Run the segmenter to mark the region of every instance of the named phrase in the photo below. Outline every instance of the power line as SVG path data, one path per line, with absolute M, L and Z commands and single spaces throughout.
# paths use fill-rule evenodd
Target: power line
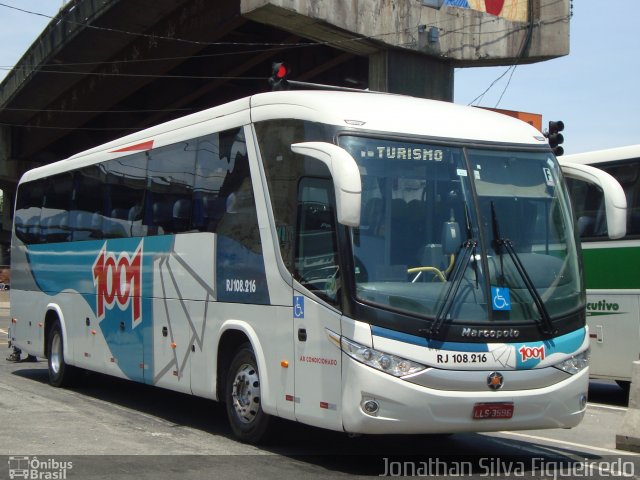
M 516 69 L 519 66 L 516 64 L 514 64 L 511 69 L 511 74 L 510 74 L 507 82 L 499 98 L 494 107 L 496 109 L 499 105 L 510 84 Z
M 527 0 L 527 11 L 529 19 L 527 32 L 517 58 L 512 67 L 510 76 L 499 98 L 494 107 L 497 108 L 500 103 L 510 84 L 517 67 L 520 62 L 528 52 L 529 50 L 533 34 L 533 0 Z
M 116 64 L 136 64 L 182 60 L 186 60 L 212 58 L 239 55 L 269 52 L 279 52 L 283 50 L 288 50 L 289 48 L 277 47 L 279 48 L 269 48 L 245 50 L 232 52 L 228 52 L 182 56 L 160 57 L 133 59 L 110 60 L 86 62 L 73 62 L 57 63 L 51 66 L 60 67 L 95 66 Z M 309 46 L 322 46 L 318 43 L 311 43 L 307 44 L 292 44 L 291 49 L 297 48 L 301 48 Z M 23 64 L 19 68 L 37 68 L 41 65 Z M 10 70 L 17 67 L 3 64 L 0 69 L 5 70 Z
M 182 79 L 224 80 L 248 80 L 252 81 L 259 80 L 267 81 L 267 77 L 233 76 L 216 76 L 194 75 L 151 74 L 122 73 L 116 72 L 92 72 L 76 71 L 54 70 L 50 70 L 42 68 L 38 68 L 37 73 L 63 74 L 72 75 L 100 76 L 103 77 L 125 77 L 148 78 Z M 18 69 L 22 69 L 22 67 L 18 67 Z
M 262 52 L 271 50 L 278 51 L 282 49 L 303 48 L 322 46 L 338 46 L 342 44 L 368 40 L 374 40 L 389 36 L 416 31 L 418 26 L 380 34 L 355 36 L 345 39 L 320 42 L 303 42 L 293 43 L 271 42 L 212 42 L 188 39 L 178 37 L 154 34 L 149 34 L 93 25 L 87 23 L 77 22 L 60 17 L 59 21 L 92 29 L 158 40 L 174 41 L 205 46 L 242 46 L 279 47 L 271 49 L 264 49 L 201 55 L 203 57 L 211 57 Z M 121 60 L 102 62 L 90 62 L 61 64 L 57 66 L 74 65 L 85 65 L 115 63 L 126 63 L 154 61 L 160 61 L 165 59 L 137 59 L 135 60 Z M 52 20 L 57 17 L 13 6 L 0 2 L 0 6 L 32 15 L 40 16 Z M 462 30 L 455 30 L 447 31 L 442 22 L 425 25 L 428 26 L 438 26 L 443 30 L 443 34 L 457 33 Z M 501 30 L 478 32 L 478 35 L 494 35 L 503 31 L 512 30 L 509 28 Z M 474 26 L 481 27 L 488 23 L 492 23 L 496 19 L 487 19 Z M 166 60 L 186 59 L 191 57 L 167 57 Z M 451 19 L 452 24 L 457 20 Z M 462 28 L 469 28 L 469 25 Z
M 78 22 L 61 17 L 58 21 L 95 30 L 122 34 L 150 39 L 154 41 L 161 40 L 171 41 L 204 46 L 240 46 L 283 47 L 287 48 L 298 47 L 307 47 L 321 45 L 329 46 L 378 38 L 391 35 L 396 35 L 405 31 L 404 30 L 370 36 L 356 36 L 342 40 L 338 40 L 321 42 L 303 42 L 293 43 L 271 42 L 213 42 L 188 39 L 171 36 L 155 34 L 150 34 L 93 25 L 88 23 Z M 0 2 L 0 6 L 19 11 L 24 13 L 48 18 L 52 20 L 58 17 L 52 16 L 28 10 L 13 6 Z
M 338 46 L 343 43 L 377 39 L 392 35 L 397 35 L 414 31 L 410 28 L 394 32 L 368 36 L 359 36 L 342 40 L 310 43 L 306 42 L 291 43 L 251 42 L 208 42 L 154 34 L 149 34 L 105 27 L 100 27 L 86 23 L 76 22 L 61 17 L 60 22 L 83 26 L 91 29 L 135 36 L 157 40 L 164 40 L 209 46 L 246 46 L 277 47 L 250 50 L 237 52 L 229 52 L 199 55 L 198 58 L 247 54 L 268 51 L 279 51 L 283 49 L 304 48 L 315 46 Z M 47 70 L 31 65 L 24 65 L 11 67 L 1 66 L 0 70 L 35 69 L 42 73 L 58 73 L 92 75 L 155 78 L 188 79 L 195 79 L 214 80 L 218 79 L 239 80 L 258 80 L 254 77 L 191 76 L 187 75 L 171 75 L 131 74 L 112 72 L 107 73 L 85 72 L 59 70 L 56 68 L 68 66 L 139 63 L 169 60 L 176 60 L 187 59 L 193 57 L 167 57 L 160 59 L 149 59 L 121 60 L 98 62 L 83 62 L 62 64 L 51 66 Z M 0 2 L 0 6 L 22 12 L 26 14 L 52 19 L 57 17 L 17 7 Z M 443 31 L 442 35 L 458 33 L 471 27 L 466 25 L 461 29 L 447 31 L 440 22 L 439 27 Z M 503 31 L 513 31 L 512 27 L 502 30 L 478 32 L 479 35 L 494 35 Z M 485 19 L 474 27 L 479 28 L 486 24 L 496 22 L 495 18 Z
M 257 46 L 285 46 L 288 44 L 280 43 L 252 42 L 208 42 L 181 38 L 155 34 L 149 34 L 98 26 L 87 23 L 77 22 L 60 17 L 60 21 L 68 24 L 85 27 L 86 28 L 105 32 L 116 33 L 151 39 L 155 41 L 160 40 L 165 40 L 205 46 L 219 45 L 228 46 L 236 45 Z M 40 13 L 5 4 L 0 2 L 0 6 L 32 15 L 40 16 L 52 20 L 58 17 Z
M 513 68 L 513 65 L 511 65 L 499 76 L 494 80 L 492 82 L 485 90 L 470 102 L 469 101 L 468 105 L 472 105 L 477 101 L 483 98 L 486 93 L 501 79 Z
M 135 131 L 141 130 L 143 127 L 138 128 L 132 127 L 74 127 L 50 126 L 32 125 L 28 125 L 5 123 L 0 122 L 0 126 L 33 129 L 65 130 L 74 130 L 97 131 L 120 131 L 124 130 Z
M 30 112 L 39 112 L 62 113 L 100 113 L 117 114 L 130 113 L 167 112 L 190 111 L 194 111 L 198 109 L 194 108 L 182 108 L 160 109 L 137 109 L 115 110 L 79 110 L 57 109 L 26 108 L 3 107 L 0 111 Z
M 477 101 L 481 101 L 487 92 L 492 89 L 494 85 L 510 72 L 508 80 L 494 107 L 497 108 L 505 94 L 510 84 L 516 69 L 524 57 L 530 45 L 533 34 L 533 30 L 534 26 L 532 0 L 528 0 L 528 11 L 529 21 L 527 24 L 527 33 L 523 39 L 518 55 L 512 64 L 494 80 L 490 84 L 485 90 L 471 101 L 467 105 L 472 105 Z M 570 21 L 571 14 L 548 20 L 537 22 L 538 26 L 556 23 L 560 21 Z M 542 6 L 542 7 L 554 4 L 562 0 L 552 0 L 552 1 Z
M 399 35 L 413 31 L 413 27 L 393 32 L 377 35 L 352 37 L 342 40 L 310 43 L 308 42 L 290 43 L 250 42 L 208 42 L 154 34 L 149 34 L 92 25 L 67 19 L 61 16 L 60 22 L 81 26 L 91 29 L 129 35 L 157 40 L 163 40 L 181 42 L 206 46 L 240 46 L 249 47 L 253 46 L 268 47 L 259 49 L 198 55 L 199 58 L 247 54 L 268 51 L 280 51 L 284 49 L 303 48 L 322 45 L 331 46 L 337 46 L 344 43 L 373 39 L 377 39 L 392 35 Z M 187 75 L 143 74 L 112 72 L 89 72 L 62 70 L 57 68 L 68 66 L 122 64 L 187 59 L 196 57 L 168 57 L 160 58 L 121 60 L 98 62 L 84 62 L 61 64 L 49 67 L 45 69 L 34 66 L 21 65 L 12 68 L 18 70 L 37 69 L 38 73 L 88 75 L 108 77 L 129 77 L 183 79 L 221 80 L 264 80 L 264 77 L 247 77 L 207 76 Z M 523 29 L 527 28 L 527 34 L 523 40 L 521 50 L 514 63 L 469 104 L 472 104 L 482 98 L 497 82 L 510 72 L 509 80 L 498 101 L 499 105 L 513 77 L 515 69 L 523 57 L 530 42 L 533 28 L 533 16 L 531 0 L 528 0 L 529 21 L 526 26 L 516 29 L 509 27 L 501 30 L 479 31 L 475 35 L 493 35 L 503 32 L 510 32 L 514 34 Z M 499 16 L 481 20 L 477 25 L 466 25 L 460 28 L 446 31 L 446 22 L 434 23 L 443 31 L 442 35 L 461 33 L 470 28 L 478 29 L 487 24 L 497 22 Z M 26 14 L 40 16 L 51 20 L 57 17 L 17 7 L 0 2 L 0 6 L 22 12 Z M 573 13 L 572 8 L 569 15 L 558 18 L 553 21 L 564 21 L 569 19 Z M 547 4 L 541 5 L 542 8 L 564 0 L 550 0 Z M 538 26 L 553 23 L 550 19 L 544 22 L 538 22 Z M 0 70 L 11 70 L 11 67 L 0 67 Z M 68 14 L 71 10 L 62 14 Z M 450 22 L 456 22 L 455 18 Z

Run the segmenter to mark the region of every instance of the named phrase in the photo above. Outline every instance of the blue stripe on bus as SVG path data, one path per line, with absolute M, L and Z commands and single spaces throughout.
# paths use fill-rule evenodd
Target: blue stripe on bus
M 52 297 L 66 291 L 83 297 L 95 316 L 92 322 L 97 322 L 113 357 L 117 360 L 117 365 L 129 379 L 152 384 L 154 373 L 153 351 L 153 332 L 154 262 L 169 256 L 173 250 L 175 235 L 164 235 L 62 243 L 34 244 L 28 246 L 27 257 L 34 280 L 40 290 Z M 270 300 L 266 278 L 263 254 L 253 252 L 234 240 L 223 236 L 218 236 L 217 246 L 202 244 L 202 248 L 216 248 L 217 301 L 260 304 L 269 304 Z M 94 272 L 100 258 L 103 266 L 107 258 L 118 263 L 126 256 L 122 262 L 130 266 L 138 249 L 141 249 L 140 295 L 137 299 L 137 307 L 141 316 L 137 321 L 133 313 L 134 303 L 132 292 L 126 308 L 115 300 L 110 305 L 106 305 L 105 294 L 112 295 L 121 287 L 114 287 L 110 274 L 98 281 Z M 74 318 L 72 312 L 65 312 L 68 321 L 85 323 L 85 318 Z M 99 282 L 108 280 L 102 291 L 103 303 L 100 308 Z M 227 289 L 229 279 L 237 281 Z M 102 307 L 102 319 L 99 311 Z
M 542 360 L 542 354 L 528 358 L 519 351 L 524 347 L 534 349 L 544 347 L 544 357 L 559 353 L 571 354 L 577 351 L 583 343 L 586 335 L 586 329 L 582 328 L 575 331 L 550 340 L 531 342 L 505 343 L 503 344 L 514 348 L 517 353 L 516 358 L 516 369 L 528 369 L 535 368 Z M 372 335 L 433 349 L 464 352 L 489 352 L 489 343 L 472 343 L 437 341 L 376 326 L 371 326 Z
M 152 307 L 154 266 L 153 261 L 160 256 L 166 255 L 172 250 L 174 236 L 158 236 L 156 237 L 136 237 L 68 243 L 57 243 L 30 245 L 28 249 L 28 259 L 35 282 L 44 293 L 54 296 L 64 292 L 73 292 L 81 295 L 93 312 L 112 355 L 117 361 L 117 365 L 127 377 L 133 380 L 149 383 L 153 382 Z M 97 281 L 94 277 L 94 268 L 103 250 L 109 256 L 119 257 L 124 254 L 131 256 L 143 244 L 142 265 L 141 269 L 140 322 L 135 324 L 132 315 L 134 301 L 130 298 L 127 308 L 121 308 L 116 305 L 109 307 L 105 306 L 102 319 L 98 318 L 98 308 Z M 67 322 L 80 322 L 84 323 L 84 319 L 73 318 L 67 311 Z M 112 292 L 114 283 L 110 281 Z
M 544 357 L 559 353 L 572 354 L 578 350 L 584 342 L 586 334 L 586 328 L 582 328 L 577 330 L 550 340 L 534 342 L 525 342 L 513 344 L 517 353 L 516 358 L 517 359 L 516 366 L 517 369 L 528 369 L 535 368 L 543 359 L 541 355 L 528 358 L 520 351 L 524 347 L 530 349 L 534 349 L 544 347 Z

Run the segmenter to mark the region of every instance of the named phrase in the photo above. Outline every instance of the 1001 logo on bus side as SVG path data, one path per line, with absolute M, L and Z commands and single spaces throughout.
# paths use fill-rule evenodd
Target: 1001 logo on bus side
M 132 318 L 132 328 L 136 327 L 142 320 L 141 287 L 142 240 L 131 257 L 127 252 L 122 252 L 117 255 L 113 252 L 107 252 L 105 243 L 102 247 L 93 265 L 93 279 L 96 290 L 96 314 L 99 322 L 105 317 L 106 310 L 110 310 L 117 304 L 122 311 L 126 310 L 131 304 Z

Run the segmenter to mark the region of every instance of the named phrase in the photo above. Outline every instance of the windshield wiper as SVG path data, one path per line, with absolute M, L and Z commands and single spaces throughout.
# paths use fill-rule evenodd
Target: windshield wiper
M 431 336 L 438 334 L 451 307 L 461 284 L 465 272 L 477 246 L 477 241 L 474 239 L 468 239 L 461 245 L 459 255 L 450 279 L 450 282 L 445 293 L 443 301 L 440 305 L 434 320 L 429 329 L 423 330 Z
M 535 303 L 542 321 L 542 328 L 543 334 L 551 336 L 557 333 L 558 331 L 553 324 L 545 305 L 540 295 L 523 265 L 510 239 L 505 239 L 500 236 L 496 212 L 494 202 L 491 200 L 491 212 L 494 241 L 494 249 L 500 257 L 502 275 L 504 278 L 504 272 L 500 250 L 504 247 L 515 266 L 526 287 Z

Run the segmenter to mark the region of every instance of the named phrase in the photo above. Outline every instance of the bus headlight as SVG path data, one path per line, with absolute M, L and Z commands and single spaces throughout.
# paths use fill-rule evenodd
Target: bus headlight
M 567 359 L 560 363 L 555 365 L 555 367 L 568 373 L 573 375 L 578 373 L 588 366 L 589 362 L 589 354 L 590 352 L 588 348 L 582 352 L 575 355 Z
M 357 361 L 376 369 L 395 376 L 400 377 L 416 373 L 427 368 L 426 366 L 403 358 L 376 350 L 346 339 L 343 336 L 340 340 L 340 344 L 342 351 Z

